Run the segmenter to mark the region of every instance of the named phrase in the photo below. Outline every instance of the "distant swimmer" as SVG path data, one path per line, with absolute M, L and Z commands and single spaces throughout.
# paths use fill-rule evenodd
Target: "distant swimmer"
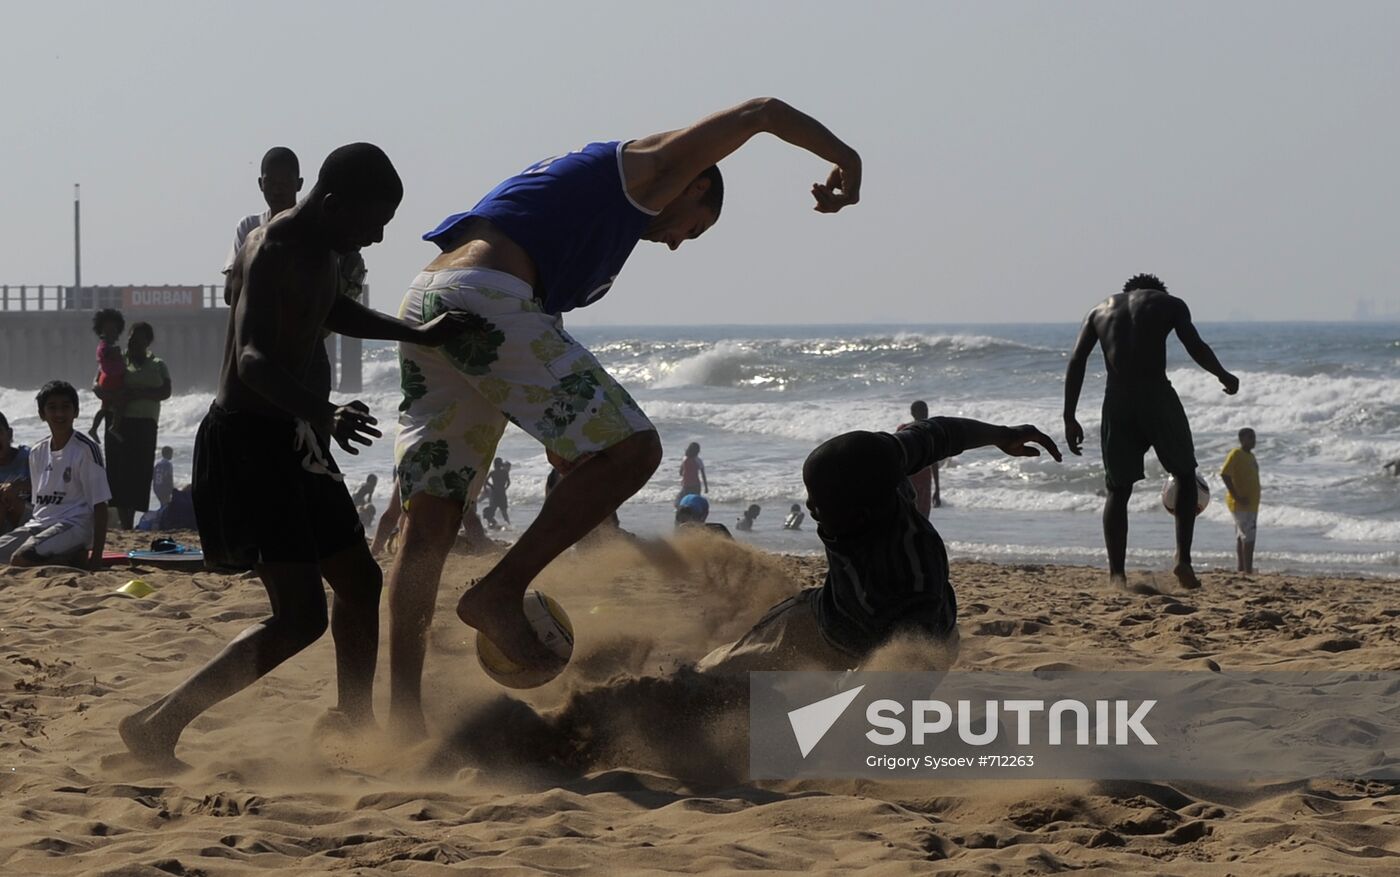
M 463 593 L 457 604 L 458 619 L 487 637 L 515 664 L 544 667 L 559 660 L 540 641 L 524 612 L 523 594 L 544 566 L 600 524 L 648 482 L 663 457 L 657 430 L 633 398 L 563 326 L 562 314 L 597 303 L 612 287 L 639 240 L 677 248 L 703 234 L 720 219 L 724 182 L 717 164 L 758 134 L 769 133 L 830 163 L 827 175 L 810 187 L 816 212 L 834 213 L 858 202 L 862 167 L 859 154 L 820 123 L 776 98 L 758 98 L 714 114 L 688 126 L 634 139 L 597 142 L 536 162 L 497 186 L 469 210 L 449 216 L 425 236 L 442 251 L 410 285 L 401 312 L 416 322 L 447 312 L 463 313 L 474 326 L 469 339 L 438 352 L 401 347 L 403 402 L 395 454 L 405 517 L 404 544 L 390 572 L 391 718 L 399 736 L 419 739 L 427 734 L 421 702 L 421 674 L 441 572 L 472 483 L 488 467 L 507 422 L 513 422 L 543 445 L 550 463 L 564 475 L 533 521 L 496 565 Z
M 1127 510 L 1134 483 L 1145 478 L 1143 456 L 1152 447 L 1163 467 L 1189 495 L 1194 494 L 1197 464 L 1192 434 L 1184 409 L 1166 374 L 1166 339 L 1173 330 L 1193 360 L 1220 380 L 1226 394 L 1236 394 L 1240 380 L 1224 369 L 1209 346 L 1201 339 L 1185 303 L 1167 292 L 1165 285 L 1154 275 L 1140 274 L 1127 281 L 1122 292 L 1109 297 L 1087 314 L 1072 352 L 1066 374 L 1064 415 L 1067 443 L 1072 454 L 1081 455 L 1085 432 L 1075 417 L 1089 355 L 1096 344 L 1101 344 L 1108 373 L 1102 413 L 1101 440 L 1107 497 L 1102 519 L 1112 582 L 1126 587 Z M 1191 550 L 1196 512 L 1195 503 L 1178 503 L 1175 520 L 1177 554 L 1173 572 L 1182 587 L 1197 588 L 1201 585 L 1192 567 Z
M 366 406 L 357 401 L 338 406 L 310 387 L 323 328 L 356 337 L 440 344 L 462 334 L 462 318 L 450 316 L 419 326 L 376 313 L 337 293 L 336 255 L 379 242 L 403 195 L 400 180 L 388 158 L 377 147 L 362 143 L 341 147 L 327 157 L 313 189 L 301 202 L 250 234 L 231 271 L 232 308 L 218 392 L 195 437 L 192 498 L 206 565 L 256 572 L 268 592 L 272 614 L 239 634 L 224 649 L 171 692 L 120 722 L 119 731 L 129 750 L 144 760 L 171 761 L 182 730 L 210 707 L 239 692 L 317 640 L 328 627 L 323 575 L 336 595 L 330 621 L 337 651 L 337 718 L 354 728 L 372 724 L 372 686 L 376 663 L 381 572 L 370 554 L 354 504 L 328 448 L 332 439 L 350 454 L 380 435 Z
M 675 525 L 676 529 L 701 527 L 715 534 L 729 539 L 733 538 L 728 529 L 722 524 L 707 521 L 709 513 L 709 503 L 704 497 L 698 494 L 687 494 L 678 502 L 675 514 Z
M 796 503 L 791 505 L 789 513 L 784 522 L 783 527 L 784 530 L 800 530 L 804 521 L 806 516 L 802 509 L 800 504 Z
M 1400 457 L 1384 464 L 1383 469 L 1389 471 L 1392 476 L 1400 477 Z
M 853 432 L 838 436 L 817 447 L 804 462 L 802 476 L 808 493 L 807 506 L 827 554 L 828 570 L 823 586 L 806 589 L 773 607 L 738 642 L 716 649 L 699 662 L 698 670 L 709 673 L 791 670 L 845 670 L 858 667 L 873 651 L 897 634 L 912 633 L 943 643 L 953 652 L 957 643 L 957 610 L 944 543 L 926 516 L 917 509 L 908 476 L 940 460 L 978 447 L 995 446 L 1013 457 L 1038 457 L 1041 447 L 1058 462 L 1062 457 L 1053 441 L 1034 426 L 998 426 L 963 418 L 935 417 L 908 425 L 895 433 Z
M 1240 445 L 1227 454 L 1220 473 L 1227 492 L 1227 503 L 1236 523 L 1237 571 L 1248 574 L 1254 573 L 1253 559 L 1256 545 L 1257 523 L 1261 494 L 1258 464 L 1253 452 L 1256 445 L 1256 435 L 1252 428 L 1244 428 L 1237 433 Z
M 747 532 L 752 531 L 754 523 L 761 513 L 761 506 L 751 503 L 736 522 L 736 529 L 740 531 Z

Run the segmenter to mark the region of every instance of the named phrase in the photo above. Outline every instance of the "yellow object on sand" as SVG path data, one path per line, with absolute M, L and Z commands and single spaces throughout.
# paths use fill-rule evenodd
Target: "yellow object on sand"
M 144 598 L 155 592 L 156 589 L 142 579 L 134 579 L 129 581 L 117 589 L 117 593 L 136 598 Z

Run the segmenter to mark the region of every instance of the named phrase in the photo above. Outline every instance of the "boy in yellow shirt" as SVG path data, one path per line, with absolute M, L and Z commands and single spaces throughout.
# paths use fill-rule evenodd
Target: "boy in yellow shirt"
M 1220 473 L 1227 491 L 1227 504 L 1235 519 L 1237 532 L 1237 571 L 1248 574 L 1253 574 L 1253 558 L 1255 547 L 1257 520 L 1260 498 L 1260 485 L 1257 462 L 1252 452 L 1257 441 L 1253 429 L 1245 428 L 1238 433 L 1240 447 L 1230 451 L 1225 460 Z

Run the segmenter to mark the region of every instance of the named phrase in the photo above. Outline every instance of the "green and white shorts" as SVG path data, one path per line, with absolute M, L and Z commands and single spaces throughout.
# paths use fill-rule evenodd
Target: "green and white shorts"
M 396 473 L 405 507 L 414 495 L 423 493 L 464 503 L 479 493 L 508 420 L 567 461 L 605 449 L 637 433 L 656 429 L 632 398 L 600 365 L 593 355 L 564 330 L 561 317 L 544 313 L 528 285 L 512 275 L 488 269 L 475 268 L 419 273 L 405 297 L 398 316 L 417 325 L 454 310 L 470 316 L 469 331 L 439 348 L 400 344 L 401 385 L 400 431 L 395 444 Z

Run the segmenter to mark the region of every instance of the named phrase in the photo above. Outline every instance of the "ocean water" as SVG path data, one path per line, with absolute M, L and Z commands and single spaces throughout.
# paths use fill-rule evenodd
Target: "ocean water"
M 932 412 L 1004 423 L 1034 422 L 1062 444 L 1063 371 L 1077 325 L 998 325 L 954 326 L 747 326 L 585 328 L 574 332 L 633 393 L 660 429 L 667 456 L 651 482 L 619 511 L 624 527 L 652 535 L 669 530 L 682 450 L 691 440 L 700 442 L 709 477 L 712 519 L 731 525 L 749 502 L 764 508 L 753 533 L 738 536 L 766 549 L 819 552 L 816 533 L 780 530 L 789 505 L 803 500 L 800 470 L 805 455 L 822 440 L 851 429 L 892 429 L 906 419 L 910 400 L 925 398 Z M 1213 500 L 1198 523 L 1195 556 L 1199 568 L 1234 568 L 1233 530 L 1217 471 L 1243 425 L 1256 429 L 1263 491 L 1257 563 L 1262 570 L 1343 571 L 1400 577 L 1400 480 L 1383 472 L 1382 463 L 1400 456 L 1400 324 L 1202 324 L 1202 334 L 1242 383 L 1238 396 L 1225 396 L 1216 380 L 1193 364 L 1175 340 L 1169 341 L 1169 375 L 1191 419 L 1201 470 L 1212 487 Z M 1103 473 L 1097 437 L 1104 376 L 1098 352 L 1094 353 L 1078 413 L 1089 437 L 1083 457 L 1012 459 L 993 449 L 972 450 L 946 463 L 942 475 L 943 505 L 932 517 L 955 557 L 1035 562 L 1104 563 L 1099 513 Z M 380 475 L 379 508 L 387 501 L 398 393 L 398 372 L 393 345 L 369 344 L 362 397 L 387 428 L 385 439 L 357 457 L 337 455 L 355 485 L 370 471 Z M 1147 473 L 1131 502 L 1129 560 L 1134 567 L 1166 569 L 1172 553 L 1171 519 L 1159 504 L 1163 470 L 1149 453 Z M 514 463 L 510 496 L 513 527 L 500 535 L 508 539 L 531 521 L 542 500 L 547 464 L 537 443 L 511 426 L 498 452 Z M 175 446 L 177 481 L 187 480 L 194 433 L 211 397 L 193 394 L 173 397 L 162 415 L 162 442 Z M 30 390 L 2 389 L 0 403 L 23 443 L 41 435 Z

